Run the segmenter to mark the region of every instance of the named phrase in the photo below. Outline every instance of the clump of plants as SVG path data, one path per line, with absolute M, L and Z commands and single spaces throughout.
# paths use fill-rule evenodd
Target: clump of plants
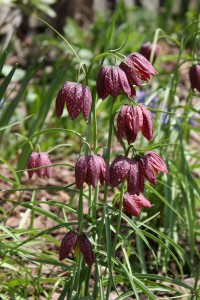
M 130 298 L 140 299 L 142 293 L 150 299 L 157 299 L 162 293 L 179 297 L 183 292 L 176 286 L 188 289 L 191 297 L 198 297 L 197 280 L 192 287 L 183 282 L 183 266 L 187 266 L 191 273 L 197 278 L 198 270 L 194 270 L 192 263 L 196 258 L 194 249 L 195 237 L 193 231 L 192 218 L 195 208 L 195 200 L 198 190 L 197 182 L 191 178 L 187 158 L 183 144 L 189 138 L 185 128 L 189 118 L 189 110 L 194 92 L 199 91 L 200 81 L 200 69 L 196 59 L 188 71 L 191 87 L 181 120 L 176 127 L 172 123 L 176 107 L 173 103 L 176 93 L 180 60 L 175 71 L 175 75 L 168 83 L 163 101 L 160 106 L 159 89 L 154 96 L 152 90 L 148 88 L 151 77 L 159 75 L 152 64 L 159 57 L 159 49 L 156 44 L 146 43 L 141 47 L 140 53 L 133 52 L 127 56 L 123 55 L 120 50 L 108 50 L 114 27 L 112 22 L 106 42 L 104 51 L 93 58 L 90 65 L 83 64 L 74 48 L 65 40 L 78 62 L 77 81 L 66 76 L 63 84 L 63 74 L 59 74 L 52 91 L 57 92 L 54 113 L 58 118 L 70 118 L 75 129 L 78 121 L 84 122 L 85 127 L 75 130 L 66 128 L 53 128 L 41 130 L 38 124 L 44 122 L 50 103 L 39 114 L 39 118 L 30 126 L 29 137 L 20 136 L 24 139 L 17 173 L 8 165 L 14 176 L 14 192 L 32 191 L 31 202 L 19 204 L 31 211 L 31 221 L 33 226 L 34 210 L 57 221 L 57 225 L 37 233 L 31 228 L 25 232 L 31 236 L 25 240 L 18 239 L 19 232 L 10 232 L 6 227 L 2 227 L 7 237 L 15 237 L 15 242 L 7 246 L 2 256 L 6 259 L 10 254 L 28 259 L 34 257 L 35 263 L 52 264 L 63 270 L 55 280 L 51 292 L 38 289 L 38 297 L 42 292 L 48 300 L 59 286 L 59 299 L 110 299 L 110 295 L 114 292 L 118 300 Z M 74 173 L 74 181 L 65 186 L 28 187 L 21 184 L 17 174 L 22 174 L 23 165 L 27 163 L 27 171 L 31 183 L 34 176 L 52 178 L 54 175 L 53 168 L 60 164 L 53 164 L 54 157 L 50 154 L 51 150 L 40 150 L 38 138 L 45 135 L 49 136 L 54 133 L 58 135 L 67 134 L 79 140 L 79 150 L 74 165 L 68 164 Z M 70 204 L 50 201 L 52 205 L 58 206 L 63 212 L 63 218 L 38 207 L 37 191 L 45 188 L 53 191 L 62 190 L 70 193 Z M 191 251 L 188 255 L 175 240 L 174 233 L 181 237 L 177 230 L 183 220 L 182 213 L 183 208 L 189 221 L 187 229 L 190 234 L 189 240 L 191 247 Z M 26 249 L 40 237 L 45 237 L 58 245 L 56 253 L 45 253 L 40 256 Z M 66 227 L 66 234 L 59 241 L 51 236 L 52 231 Z M 106 115 L 108 121 L 103 129 L 100 114 Z M 170 264 L 175 263 L 176 274 L 171 274 Z M 139 92 L 151 98 L 139 100 Z M 67 211 L 72 212 L 73 219 L 68 222 Z M 103 141 L 99 136 L 99 131 L 105 132 Z M 62 147 L 55 142 L 53 150 Z M 184 194 L 184 204 L 176 204 L 182 200 Z M 99 106 L 104 107 L 99 113 Z M 163 116 L 167 118 L 165 123 Z

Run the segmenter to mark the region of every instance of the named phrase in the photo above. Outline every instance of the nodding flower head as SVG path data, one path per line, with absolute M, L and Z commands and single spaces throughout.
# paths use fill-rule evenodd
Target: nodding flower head
M 166 165 L 160 156 L 152 151 L 148 151 L 142 156 L 138 159 L 131 159 L 121 155 L 114 160 L 111 165 L 110 170 L 110 186 L 115 187 L 121 183 L 125 178 L 127 181 L 127 190 L 129 194 L 133 195 L 135 194 L 139 196 L 140 192 L 144 192 L 144 179 L 146 178 L 151 184 L 156 184 L 156 177 L 159 170 L 165 173 L 169 173 L 168 172 Z
M 88 266 L 91 266 L 94 262 L 94 255 L 92 249 L 91 244 L 87 237 L 84 233 L 78 234 L 77 233 L 73 231 L 69 231 L 64 237 L 61 243 L 61 245 L 59 251 L 59 260 L 61 261 L 69 256 L 70 252 L 75 251 L 75 253 L 80 251 L 83 255 Z
M 90 90 L 88 86 L 85 86 L 79 83 L 71 82 L 65 82 L 61 89 L 60 90 L 57 95 L 56 102 L 56 113 L 59 118 L 63 113 L 64 106 L 66 102 L 66 104 L 69 116 L 73 120 L 79 115 L 82 110 L 83 114 L 86 121 L 87 121 L 90 113 L 92 101 L 92 96 Z
M 76 184 L 77 188 L 80 188 L 83 184 L 85 181 L 89 186 L 91 185 L 95 188 L 96 188 L 98 180 L 100 180 L 101 185 L 105 182 L 108 186 L 109 184 L 109 168 L 104 159 L 104 158 L 99 155 L 94 154 L 92 155 L 83 155 L 79 157 L 76 163 L 75 170 Z
M 153 139 L 153 121 L 151 112 L 144 107 L 146 106 L 130 106 L 124 105 L 121 109 L 117 119 L 117 125 L 118 131 L 117 136 L 119 140 L 120 141 L 125 133 L 126 139 L 127 137 L 128 144 L 133 143 L 135 140 L 139 131 L 143 132 L 142 133 L 146 138 L 149 141 Z
M 114 66 L 105 66 L 103 67 L 102 67 L 97 78 L 97 92 L 99 97 L 103 100 L 109 96 L 107 95 L 111 95 L 114 99 L 115 98 L 122 93 L 129 97 L 136 97 L 136 93 L 134 88 L 133 87 L 129 82 L 125 73 L 121 68 Z
M 192 90 L 194 91 L 196 89 L 199 93 L 200 91 L 200 64 L 195 64 L 197 65 L 194 65 L 190 68 L 189 73 L 190 81 Z
M 142 54 L 149 62 L 150 60 L 150 58 L 153 47 L 153 44 L 149 42 L 144 43 L 141 47 L 140 52 L 140 54 Z M 153 58 L 153 61 L 152 62 L 154 63 L 158 55 L 159 51 L 159 48 L 156 44 Z
M 46 167 L 45 166 L 51 165 L 52 163 L 50 160 L 49 156 L 47 153 L 43 152 L 39 153 L 35 152 L 32 152 L 28 160 L 27 167 L 27 169 L 30 169 L 39 168 L 41 169 L 33 170 L 29 170 L 28 173 L 30 180 L 35 172 L 40 178 L 45 176 L 45 174 L 48 178 L 51 177 L 52 171 L 52 167 Z M 44 167 L 46 168 L 41 168 L 40 167 Z
M 164 172 L 164 173 L 168 174 L 168 170 L 166 165 L 162 159 L 159 155 L 152 151 L 147 151 L 140 160 L 145 178 L 151 183 L 154 184 L 156 184 L 156 177 L 158 173 L 158 171 Z
M 123 62 L 121 63 L 119 67 L 125 72 L 130 83 L 141 87 L 142 81 L 149 81 L 150 79 L 150 75 L 154 75 L 154 77 L 157 73 L 156 71 L 148 60 L 141 54 L 134 52 L 133 52 L 125 58 Z
M 137 194 L 131 195 L 129 193 L 125 193 L 123 197 L 123 209 L 125 213 L 127 213 L 132 216 L 139 216 L 141 212 L 141 208 L 150 208 L 151 206 L 151 204 L 142 194 L 136 195 Z M 116 203 L 116 207 L 119 208 L 120 199 Z

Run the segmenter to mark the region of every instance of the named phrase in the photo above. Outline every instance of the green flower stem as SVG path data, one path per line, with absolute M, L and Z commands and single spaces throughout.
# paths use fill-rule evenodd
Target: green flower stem
M 93 198 L 92 209 L 92 216 L 95 220 L 96 218 L 96 207 L 98 199 L 99 191 L 99 184 L 98 182 L 96 189 L 95 188 L 95 193 Z
M 109 127 L 108 139 L 107 146 L 107 154 L 106 158 L 108 165 L 110 162 L 111 144 L 112 140 L 113 126 L 113 119 L 114 117 L 112 113 L 114 102 L 112 99 L 110 112 Z M 100 244 L 101 242 L 101 241 L 103 230 L 105 219 L 105 210 L 103 210 L 102 213 L 102 217 L 100 227 L 98 231 L 98 235 L 97 239 L 98 239 L 97 243 Z M 104 205 L 107 201 L 108 191 L 108 187 L 106 184 L 104 187 L 104 199 L 103 201 Z M 96 271 L 95 276 L 96 282 L 97 280 L 98 274 Z M 95 295 L 96 289 L 97 287 L 95 286 L 94 288 L 93 295 Z M 97 266 L 96 267 L 97 269 Z
M 83 186 L 80 190 L 79 195 L 78 211 L 78 219 L 79 229 L 79 233 L 81 233 L 83 229 Z
M 119 210 L 118 219 L 117 217 L 116 231 L 114 240 L 112 250 L 112 257 L 116 256 L 115 255 L 116 247 L 118 239 L 119 232 L 121 223 L 122 213 L 123 200 L 124 190 L 124 180 L 121 185 L 120 201 Z M 111 288 L 112 280 L 112 276 L 109 276 L 107 289 L 106 300 L 110 299 L 109 298 Z M 112 265 L 111 269 L 113 269 L 113 263 L 112 261 Z
M 72 292 L 76 289 L 74 288 L 78 287 L 80 274 L 80 267 L 79 269 L 80 261 L 80 253 L 76 261 L 76 263 L 74 269 L 73 277 L 71 282 L 71 286 L 69 290 L 67 299 L 71 299 L 72 296 L 75 296 L 71 294 L 73 293 Z
M 113 124 L 113 117 L 112 113 L 114 102 L 113 100 L 111 103 L 110 115 L 109 124 L 109 125 L 108 143 L 107 144 L 107 157 L 106 157 L 108 165 L 110 162 L 111 144 L 112 140 Z M 104 209 L 102 213 L 102 218 L 99 232 L 98 237 L 98 243 L 99 245 L 101 240 L 103 229 L 105 216 L 104 215 Z M 108 191 L 108 187 L 105 183 L 104 192 L 104 198 L 103 202 L 105 205 L 107 201 Z
M 97 146 L 97 125 L 96 110 L 96 102 L 97 96 L 95 95 L 94 99 L 95 97 L 95 99 L 92 104 L 93 120 L 93 138 L 94 152 Z

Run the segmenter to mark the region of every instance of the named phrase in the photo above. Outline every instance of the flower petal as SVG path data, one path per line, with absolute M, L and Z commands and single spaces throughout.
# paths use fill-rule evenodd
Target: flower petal
M 91 266 L 94 262 L 94 255 L 93 253 L 91 244 L 87 237 L 84 233 L 80 233 L 82 234 L 78 235 L 78 242 L 80 249 L 80 250 L 83 255 L 88 266 Z
M 127 105 L 123 105 L 118 115 L 117 120 L 117 129 L 118 127 L 117 137 L 119 141 L 122 139 L 124 133 L 125 127 L 125 120 L 126 112 L 128 108 L 128 106 Z
M 141 212 L 140 208 L 133 199 L 131 195 L 129 193 L 125 193 L 123 198 L 124 200 L 123 199 L 123 204 L 124 210 L 128 213 L 133 216 L 139 216 Z
M 132 160 L 130 167 L 130 169 L 128 177 L 128 184 L 127 189 L 129 194 L 135 194 L 139 195 L 140 191 L 140 171 L 138 165 L 138 161 Z
M 142 133 L 146 138 L 147 140 L 151 141 L 153 138 L 154 129 L 153 126 L 153 122 L 152 113 L 143 106 L 141 104 L 141 108 L 143 115 L 143 124 L 141 128 Z
M 67 93 L 67 86 L 66 84 L 68 83 L 64 83 L 64 84 L 60 90 L 59 91 L 56 98 L 56 113 L 57 117 L 60 117 L 63 113 L 64 106 L 66 101 Z
M 114 187 L 120 184 L 127 175 L 130 169 L 130 165 L 131 161 L 130 159 L 125 157 L 121 155 L 115 159 L 112 163 L 110 169 L 110 184 L 113 188 Z
M 132 195 L 133 202 L 134 200 L 138 206 L 146 208 L 151 208 L 151 204 L 149 200 L 146 199 L 143 195 L 144 194 L 141 194 L 137 195 Z
M 146 157 L 147 155 L 154 169 L 161 171 L 167 174 L 168 174 L 168 170 L 166 165 L 162 159 L 159 155 L 152 151 L 147 151 L 145 154 Z
M 87 155 L 83 155 L 79 157 L 76 163 L 75 169 L 75 173 L 76 183 L 77 188 L 80 188 L 83 184 L 85 182 L 86 178 L 88 163 L 88 157 Z
M 68 112 L 71 119 L 74 120 L 80 113 L 83 109 L 83 100 L 84 86 L 81 84 L 72 82 L 68 82 L 67 85 L 68 90 L 67 91 L 66 103 Z
M 36 152 L 32 152 L 28 160 L 27 165 L 27 169 L 33 169 L 39 167 L 38 162 L 38 153 Z M 31 171 L 32 170 L 28 171 L 29 180 L 30 179 L 31 179 L 34 173 L 38 173 L 36 171 L 38 170 L 33 170 Z
M 87 171 L 86 180 L 85 180 L 88 185 L 92 185 L 95 189 L 96 188 L 98 180 L 99 180 L 101 168 L 99 158 L 98 160 L 97 155 L 90 155 L 88 158 L 88 162 Z
M 69 231 L 64 237 L 61 243 L 61 245 L 59 251 L 59 260 L 61 261 L 66 258 L 75 246 L 77 239 L 77 233 L 76 233 L 73 231 Z
M 38 154 L 38 165 L 39 167 L 51 165 L 52 164 L 49 157 L 48 153 L 42 152 Z M 50 167 L 46 168 L 38 169 L 38 173 L 39 177 L 42 177 L 46 175 L 48 178 L 51 177 L 52 171 L 52 167 Z
M 154 172 L 153 167 L 150 160 L 147 155 L 144 155 L 143 158 L 141 158 L 140 162 L 141 160 L 143 168 L 144 176 L 149 182 L 155 185 L 156 183 L 156 177 Z
M 85 86 L 85 88 L 83 94 L 83 114 L 86 121 L 88 120 L 91 108 L 92 102 L 92 96 L 90 90 L 88 86 Z

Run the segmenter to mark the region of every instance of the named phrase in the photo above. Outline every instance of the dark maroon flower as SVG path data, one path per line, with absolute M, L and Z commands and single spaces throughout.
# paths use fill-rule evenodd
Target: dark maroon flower
M 115 99 L 119 94 L 123 93 L 127 96 L 133 98 L 131 97 L 136 97 L 136 93 L 135 90 L 129 82 L 126 75 L 124 71 L 118 67 L 112 66 L 106 66 L 102 67 L 97 78 L 97 92 L 99 97 L 103 100 L 109 96 L 107 95 L 111 95 Z
M 149 42 L 144 43 L 141 47 L 140 52 L 140 54 L 142 54 L 149 62 L 150 60 L 150 58 L 153 47 L 153 44 Z M 158 55 L 159 51 L 159 47 L 156 45 L 154 54 L 153 59 L 152 63 L 153 62 L 154 63 Z
M 32 152 L 28 160 L 27 166 L 27 170 L 28 169 L 40 168 L 40 169 L 36 170 L 29 170 L 28 173 L 30 180 L 35 172 L 40 178 L 45 176 L 45 174 L 48 178 L 51 177 L 52 171 L 52 167 L 45 168 L 41 168 L 40 167 L 44 167 L 52 164 L 51 162 L 48 154 L 44 152 L 39 153 L 35 152 Z
M 134 52 L 133 52 L 125 58 L 123 62 L 121 63 L 119 67 L 125 72 L 128 79 L 130 83 L 141 87 L 142 81 L 149 81 L 150 79 L 150 75 L 154 75 L 154 77 L 157 73 L 156 71 L 148 60 L 142 55 L 138 53 Z
M 156 177 L 158 173 L 158 171 L 161 171 L 167 174 L 168 174 L 167 166 L 159 155 L 152 151 L 147 151 L 141 159 L 140 161 L 141 161 L 144 174 L 144 176 L 150 183 L 155 184 L 156 184 Z
M 151 203 L 141 194 L 140 193 L 138 197 L 137 195 L 132 195 L 128 193 L 125 193 L 123 199 L 123 209 L 125 213 L 126 211 L 129 215 L 134 216 L 139 216 L 141 212 L 141 208 L 143 207 L 145 208 L 149 208 L 151 207 Z M 119 205 L 120 201 L 118 200 L 116 204 L 116 207 L 119 208 Z
M 79 251 L 80 250 L 83 255 L 88 266 L 91 266 L 94 262 L 94 255 L 92 249 L 91 244 L 87 237 L 84 233 L 78 234 L 77 233 L 73 231 L 69 231 L 64 237 L 61 243 L 61 245 L 59 251 L 59 260 L 61 261 L 67 257 L 68 257 L 69 253 L 76 249 L 77 247 Z
M 150 111 L 148 110 L 143 106 L 130 106 L 124 105 L 121 109 L 117 119 L 117 123 L 118 131 L 117 135 L 119 140 L 121 140 L 123 136 L 124 133 L 127 139 L 128 143 L 128 144 L 133 143 L 135 140 L 139 131 L 140 130 L 147 139 L 148 140 L 152 140 L 153 138 L 153 124 L 152 115 Z
M 60 261 L 66 258 L 69 254 L 75 247 L 77 240 L 77 233 L 73 231 L 69 231 L 64 237 L 61 243 L 61 245 L 59 251 L 59 259 Z
M 152 151 L 149 151 L 139 158 L 131 159 L 121 155 L 114 160 L 111 165 L 110 170 L 110 183 L 111 187 L 115 187 L 121 183 L 125 178 L 127 181 L 127 189 L 128 193 L 134 195 L 134 194 L 138 195 L 144 191 L 144 179 L 146 178 L 151 184 L 156 184 L 156 177 L 159 170 L 165 173 L 169 173 L 168 172 L 166 165 L 161 157 Z
M 194 65 L 190 68 L 189 73 L 190 81 L 192 90 L 196 90 L 195 89 L 199 92 L 200 92 L 200 64 L 195 64 L 197 65 Z
M 91 266 L 94 262 L 94 255 L 92 249 L 91 244 L 87 237 L 84 233 L 80 233 L 82 234 L 78 235 L 78 242 L 80 249 L 80 250 L 83 255 L 88 266 Z
M 75 169 L 76 184 L 77 188 L 80 188 L 83 184 L 85 181 L 88 185 L 92 185 L 95 189 L 96 188 L 98 180 L 100 180 L 101 185 L 105 182 L 108 186 L 109 184 L 109 168 L 104 159 L 104 158 L 99 155 L 94 154 L 92 155 L 83 155 L 79 157 L 76 164 Z
M 73 120 L 79 115 L 82 110 L 85 120 L 89 120 L 88 119 L 90 113 L 92 101 L 92 96 L 90 90 L 88 86 L 85 86 L 79 83 L 71 82 L 65 82 L 64 84 L 58 93 L 56 100 L 56 113 L 59 118 L 62 115 L 65 103 L 67 107 L 68 113 L 71 119 Z

